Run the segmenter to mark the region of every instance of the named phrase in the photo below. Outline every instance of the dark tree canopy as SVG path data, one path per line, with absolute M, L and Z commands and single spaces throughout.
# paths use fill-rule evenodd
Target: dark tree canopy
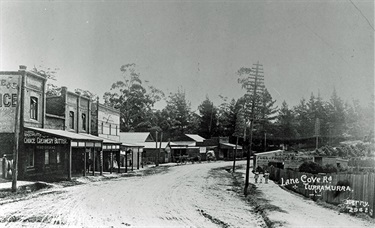
M 205 138 L 210 138 L 213 136 L 217 136 L 218 134 L 218 113 L 217 109 L 209 99 L 207 96 L 205 100 L 198 106 L 198 108 L 200 115 L 199 127 L 198 134 Z
M 124 80 L 113 83 L 111 87 L 110 92 L 106 92 L 103 97 L 106 103 L 120 109 L 121 115 L 120 121 L 121 127 L 121 131 L 143 131 L 152 128 L 154 123 L 151 121 L 153 112 L 152 108 L 157 101 L 164 95 L 161 91 L 153 87 L 148 87 L 148 91 L 143 85 L 139 74 L 136 70 L 136 64 L 126 64 L 120 67 Z

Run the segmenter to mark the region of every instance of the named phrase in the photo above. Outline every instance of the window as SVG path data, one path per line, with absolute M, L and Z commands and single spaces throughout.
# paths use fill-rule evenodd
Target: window
M 69 113 L 69 125 L 70 129 L 74 129 L 74 113 L 75 112 L 71 111 Z
M 116 124 L 116 137 L 118 134 L 118 126 Z
M 49 164 L 49 153 L 50 151 L 49 150 L 45 150 L 45 157 L 44 164 L 47 165 Z
M 111 124 L 109 124 L 109 135 L 111 135 Z
M 34 167 L 34 150 L 30 149 L 27 154 L 27 167 Z
M 105 123 L 101 122 L 101 134 L 105 133 L 104 132 L 104 124 Z
M 85 130 L 86 130 L 86 115 L 84 112 L 82 115 L 82 129 Z
M 34 97 L 30 97 L 30 118 L 36 120 L 38 119 L 38 98 Z
M 60 151 L 57 151 L 56 155 L 56 159 L 57 163 L 60 163 L 61 162 L 60 157 Z

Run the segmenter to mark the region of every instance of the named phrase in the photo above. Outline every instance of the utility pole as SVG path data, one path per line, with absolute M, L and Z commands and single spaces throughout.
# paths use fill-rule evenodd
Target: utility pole
M 245 142 L 246 128 L 246 121 L 244 117 L 243 112 L 245 104 L 243 104 L 243 107 L 239 110 L 238 111 L 236 115 L 237 116 L 236 119 L 235 134 L 234 132 L 233 136 L 236 136 L 236 141 L 235 150 L 233 156 L 233 170 L 232 174 L 234 174 L 235 170 L 236 161 L 237 153 L 238 148 L 239 138 L 241 134 L 240 131 L 242 126 L 240 125 L 244 124 L 244 141 L 242 142 Z M 243 154 L 244 147 L 242 148 L 242 152 Z M 241 121 L 245 120 L 244 123 Z
M 13 150 L 13 160 L 12 181 L 12 192 L 17 192 L 17 186 L 18 166 L 18 157 L 19 143 L 20 131 L 20 127 L 21 117 L 20 119 L 21 113 L 21 105 L 22 99 L 21 95 L 23 87 L 23 77 L 24 79 L 25 75 L 23 72 L 22 75 L 20 75 L 18 79 L 17 96 L 17 101 L 15 115 L 15 125 L 14 138 L 15 142 Z
M 264 136 L 264 150 L 266 153 L 267 147 L 267 134 L 265 131 Z
M 156 142 L 155 146 L 156 145 L 155 149 L 156 153 L 156 157 L 155 166 L 158 166 L 159 165 L 158 158 L 159 160 L 158 152 L 159 154 L 158 145 L 158 133 L 156 130 L 155 137 L 155 144 Z
M 236 136 L 236 142 L 235 149 L 233 157 L 233 169 L 232 174 L 234 174 L 235 170 L 236 158 L 237 154 L 237 150 L 239 138 L 240 137 Z
M 163 134 L 163 132 L 161 132 L 160 137 L 159 149 L 157 159 L 158 160 L 157 164 L 159 165 L 160 157 L 161 149 Z
M 248 192 L 249 183 L 250 169 L 250 157 L 252 153 L 252 146 L 253 128 L 255 117 L 255 107 L 257 104 L 257 96 L 264 92 L 263 91 L 265 86 L 264 85 L 264 79 L 262 66 L 258 61 L 250 70 L 250 71 L 246 73 L 249 75 L 243 82 L 243 87 L 245 87 L 247 91 L 248 94 L 251 95 L 251 103 L 250 124 L 249 147 L 249 152 L 247 153 L 246 176 L 245 182 L 244 195 L 247 196 Z
M 320 148 L 318 147 L 319 145 L 319 141 L 320 127 L 320 119 L 318 118 L 316 118 L 315 124 L 315 128 L 316 144 L 316 149 Z

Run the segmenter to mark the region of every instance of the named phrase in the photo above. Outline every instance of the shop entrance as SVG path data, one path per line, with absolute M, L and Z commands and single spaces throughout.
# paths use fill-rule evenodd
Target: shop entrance
M 84 165 L 84 156 L 85 148 L 73 148 L 72 151 L 72 173 L 78 174 L 76 173 L 83 173 Z

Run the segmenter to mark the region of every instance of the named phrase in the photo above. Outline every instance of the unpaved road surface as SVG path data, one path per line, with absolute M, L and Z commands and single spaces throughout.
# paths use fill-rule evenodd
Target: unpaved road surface
M 270 181 L 266 184 L 264 182 L 255 184 L 258 194 L 253 195 L 252 197 L 264 210 L 265 215 L 271 222 L 273 227 L 283 227 L 287 228 L 291 227 L 295 228 L 299 227 L 320 228 L 329 228 L 333 227 L 338 228 L 354 228 L 375 227 L 375 223 L 373 219 L 364 219 L 350 215 L 346 213 L 341 213 L 337 210 L 330 209 L 320 206 L 312 200 L 304 197 L 296 193 L 283 189 L 278 185 L 272 181 Z M 254 184 L 254 174 L 250 172 L 250 182 Z M 245 169 L 239 169 L 238 172 L 242 172 L 243 181 L 245 176 Z
M 225 170 L 217 170 L 216 168 L 230 165 L 231 163 L 222 162 L 182 165 L 168 168 L 168 171 L 153 175 L 121 178 L 65 188 L 52 194 L 43 195 L 36 198 L 5 204 L 0 206 L 1 211 L 0 216 L 1 225 L 12 226 L 23 226 L 28 227 L 32 226 L 43 227 L 59 226 L 63 225 L 81 227 L 217 227 L 266 227 L 261 216 L 254 212 L 253 208 L 239 197 L 231 189 L 232 181 Z
M 211 163 L 192 164 L 168 167 L 149 168 L 146 173 L 163 170 L 162 172 L 151 175 L 133 176 L 95 182 L 64 188 L 54 188 L 43 191 L 36 197 L 29 196 L 21 201 L 9 203 L 0 202 L 0 226 L 19 227 L 164 227 L 267 227 L 265 220 L 269 227 L 345 227 L 349 228 L 374 227 L 375 223 L 371 220 L 366 220 L 345 214 L 339 214 L 338 211 L 325 208 L 308 199 L 284 190 L 273 182 L 253 185 L 254 180 L 252 173 L 250 182 L 254 191 L 248 198 L 249 202 L 242 196 L 244 170 L 238 168 L 235 181 L 231 173 L 227 172 L 223 167 L 231 166 L 232 162 L 215 162 Z M 246 163 L 241 160 L 240 165 Z

